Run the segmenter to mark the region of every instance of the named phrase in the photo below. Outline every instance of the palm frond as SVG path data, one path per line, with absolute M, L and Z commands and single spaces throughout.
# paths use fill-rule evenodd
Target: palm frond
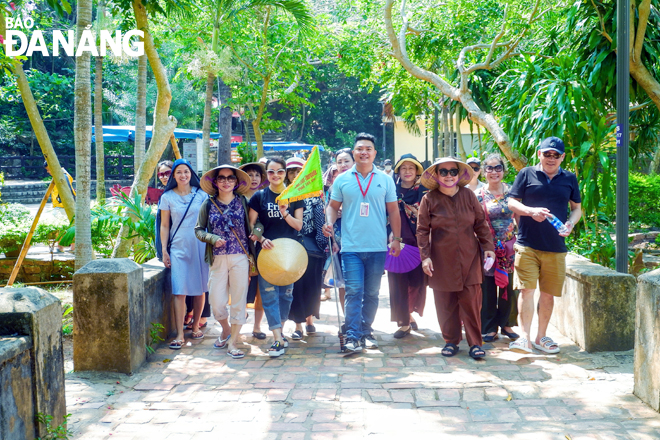
M 271 6 L 282 10 L 288 13 L 296 20 L 301 34 L 309 33 L 315 29 L 315 19 L 305 2 L 301 0 L 247 0 L 241 3 L 229 0 L 227 0 L 227 4 L 233 4 L 238 7 L 231 13 L 234 14 L 251 8 Z

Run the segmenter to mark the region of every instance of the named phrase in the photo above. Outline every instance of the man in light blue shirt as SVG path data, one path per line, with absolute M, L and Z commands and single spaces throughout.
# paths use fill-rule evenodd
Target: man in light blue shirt
M 365 348 L 379 348 L 373 333 L 372 325 L 378 306 L 378 295 L 387 251 L 387 217 L 389 213 L 391 230 L 394 236 L 390 251 L 394 256 L 398 256 L 400 251 L 400 219 L 394 180 L 373 165 L 376 156 L 375 136 L 365 133 L 359 133 L 356 138 L 353 153 L 355 164 L 351 169 L 336 178 L 333 184 L 331 200 L 327 209 L 329 223 L 323 227 L 325 235 L 330 236 L 340 208 L 342 209 L 342 246 L 341 250 L 342 268 L 346 286 L 345 304 L 346 326 L 346 349 L 350 351 L 359 351 Z

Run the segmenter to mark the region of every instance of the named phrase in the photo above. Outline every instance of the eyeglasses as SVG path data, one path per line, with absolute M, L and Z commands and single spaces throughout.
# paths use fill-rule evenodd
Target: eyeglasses
M 548 158 L 559 159 L 562 155 L 558 153 L 554 152 L 547 151 L 542 153 L 545 158 Z
M 276 174 L 280 175 L 284 175 L 286 172 L 286 170 L 281 168 L 281 169 L 276 170 L 272 170 L 272 169 L 267 170 L 268 175 L 272 176 Z
M 438 170 L 438 174 L 442 177 L 446 177 L 448 175 L 452 175 L 450 176 L 455 177 L 459 174 L 459 170 L 458 168 L 446 169 L 442 168 Z
M 473 172 L 479 172 L 481 168 L 478 166 L 474 166 L 470 167 L 475 171 Z
M 237 181 L 237 177 L 233 175 L 228 175 L 230 176 L 217 176 L 216 179 L 217 182 L 225 182 L 234 183 Z
M 171 171 L 165 171 L 167 172 L 163 172 L 157 173 L 158 178 L 165 178 L 170 176 L 171 175 Z
M 503 165 L 499 164 L 501 165 L 491 166 L 487 166 L 486 165 L 485 170 L 487 173 L 496 172 L 502 172 L 503 170 Z

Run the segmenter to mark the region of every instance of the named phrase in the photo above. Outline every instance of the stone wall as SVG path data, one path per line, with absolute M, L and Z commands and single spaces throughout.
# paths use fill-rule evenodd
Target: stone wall
M 22 439 L 46 436 L 45 427 L 36 424 L 35 416 L 39 413 L 52 416 L 54 426 L 62 424 L 66 413 L 65 391 L 64 359 L 62 345 L 62 308 L 58 299 L 41 289 L 40 288 L 18 288 L 0 289 L 0 335 L 6 335 L 0 338 L 0 425 L 0 437 L 10 439 Z
M 51 260 L 51 254 L 42 254 L 39 259 L 36 257 L 24 259 L 16 280 L 18 282 L 37 282 L 48 281 L 71 280 L 75 269 L 75 262 L 73 257 L 68 257 L 61 255 L 53 255 Z M 15 265 L 16 258 L 4 258 L 0 260 L 0 284 L 5 284 L 9 277 Z
M 634 359 L 634 394 L 649 405 L 656 411 L 660 411 L 660 269 L 639 276 L 637 290 L 635 350 Z
M 574 254 L 568 254 L 566 261 L 566 277 L 561 298 L 556 298 L 551 322 L 563 334 L 571 339 L 587 352 L 608 351 L 623 351 L 632 349 L 634 345 L 635 329 L 636 281 L 632 275 L 622 274 L 591 262 L 584 258 Z
M 153 323 L 159 323 L 165 327 L 164 338 L 170 334 L 174 322 L 172 317 L 170 271 L 155 259 L 141 266 L 128 259 L 104 259 L 90 262 L 74 274 L 74 366 L 77 371 L 106 371 L 133 374 L 146 361 L 148 353 L 146 347 L 151 341 L 150 333 Z M 98 325 L 100 315 L 108 325 Z
M 50 182 L 23 182 L 13 181 L 11 182 L 6 182 L 5 185 L 0 187 L 0 191 L 3 203 L 39 204 L 42 200 L 48 186 Z M 131 180 L 108 180 L 105 182 L 106 188 L 106 196 L 111 197 L 110 189 L 113 185 L 118 184 L 122 186 L 130 186 L 134 182 Z M 91 196 L 94 200 L 96 196 L 96 180 L 91 180 Z M 75 189 L 75 179 L 73 185 Z

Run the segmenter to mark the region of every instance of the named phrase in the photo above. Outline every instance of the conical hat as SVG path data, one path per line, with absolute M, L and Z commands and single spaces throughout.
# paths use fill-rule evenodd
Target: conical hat
M 259 255 L 257 263 L 259 273 L 268 283 L 278 286 L 285 286 L 294 283 L 302 277 L 306 270 L 308 262 L 308 257 L 305 248 L 298 242 L 292 239 L 286 238 L 280 238 L 271 241 L 274 245 L 274 249 L 262 249 Z

